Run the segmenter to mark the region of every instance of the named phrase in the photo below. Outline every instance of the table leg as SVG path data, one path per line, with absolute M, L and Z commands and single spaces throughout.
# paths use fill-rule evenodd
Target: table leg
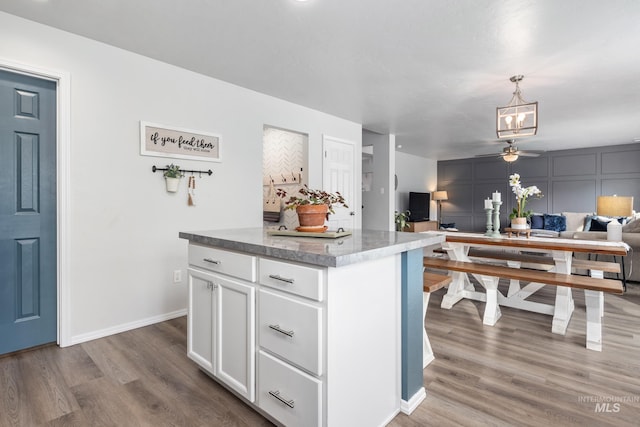
M 565 335 L 572 314 L 574 309 L 574 302 L 572 296 L 571 287 L 556 286 L 556 293 L 554 315 L 552 325 L 552 333 Z M 555 272 L 563 274 L 571 274 L 571 270 L 572 252 L 564 251 L 552 251 L 555 264 Z
M 480 276 L 483 284 L 486 290 L 486 302 L 483 320 L 483 324 L 492 326 L 495 325 L 498 319 L 502 316 L 498 302 L 498 283 L 499 279 L 498 277 L 484 276 Z
M 443 297 L 441 304 L 441 308 L 447 309 L 451 309 L 453 306 L 455 304 L 463 298 L 463 292 L 470 283 L 468 278 L 466 274 L 461 272 L 452 272 L 452 282 L 449 284 L 447 292 Z
M 475 291 L 475 287 L 471 283 L 466 273 L 458 272 L 452 272 L 452 282 L 449 284 L 447 293 L 443 297 L 441 304 L 441 308 L 450 309 L 459 301 L 464 298 L 463 291 Z M 446 250 L 448 255 L 451 260 L 455 260 L 469 262 L 468 254 L 469 246 L 449 243 L 450 242 L 445 242 L 442 247 Z
M 602 350 L 602 320 L 601 309 L 604 299 L 603 292 L 599 291 L 585 290 L 586 316 L 586 347 L 591 350 L 600 351 Z
M 435 359 L 432 348 L 427 334 L 426 327 L 424 327 L 423 332 L 423 368 L 424 368 Z M 430 293 L 426 292 L 423 292 L 423 319 L 426 324 L 426 316 L 428 305 L 430 298 Z
M 519 292 L 520 292 L 521 288 L 520 285 L 520 281 L 515 279 L 511 279 L 510 282 L 507 294 L 507 297 L 511 297 Z M 521 262 L 519 261 L 507 261 L 507 266 L 511 267 L 512 268 L 521 268 Z

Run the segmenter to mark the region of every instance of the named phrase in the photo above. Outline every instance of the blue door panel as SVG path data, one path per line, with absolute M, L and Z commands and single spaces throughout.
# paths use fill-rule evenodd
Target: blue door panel
M 56 194 L 56 83 L 0 70 L 0 354 L 6 353 L 56 341 L 57 333 Z

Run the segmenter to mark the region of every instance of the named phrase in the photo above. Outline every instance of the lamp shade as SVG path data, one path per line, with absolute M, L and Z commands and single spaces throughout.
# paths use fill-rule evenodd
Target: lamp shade
M 433 200 L 437 201 L 446 200 L 448 199 L 448 196 L 447 191 L 435 191 L 433 194 Z
M 597 214 L 605 216 L 616 216 L 620 217 L 632 215 L 633 205 L 633 197 L 629 196 L 599 196 L 597 199 Z

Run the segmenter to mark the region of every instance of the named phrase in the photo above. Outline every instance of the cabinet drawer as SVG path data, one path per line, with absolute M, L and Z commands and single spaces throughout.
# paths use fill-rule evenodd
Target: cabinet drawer
M 259 342 L 260 346 L 317 375 L 322 375 L 323 348 L 322 343 L 322 308 L 285 296 L 281 296 L 262 289 L 259 294 Z
M 295 294 L 319 301 L 323 300 L 323 269 L 260 258 L 259 262 L 260 278 L 261 284 Z
M 283 362 L 272 356 L 260 351 L 258 366 L 259 373 L 258 390 L 259 407 L 285 426 L 322 426 L 322 382 Z
M 252 282 L 256 281 L 256 257 L 252 256 L 194 244 L 190 244 L 188 257 L 190 265 L 243 279 Z

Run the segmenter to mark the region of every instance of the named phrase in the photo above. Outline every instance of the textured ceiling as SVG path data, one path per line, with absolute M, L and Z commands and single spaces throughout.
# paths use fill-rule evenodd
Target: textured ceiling
M 514 88 L 508 77 L 517 74 L 526 75 L 520 87 L 526 101 L 539 101 L 539 135 L 517 142 L 520 149 L 551 150 L 630 143 L 640 135 L 640 0 L 401 0 L 311 0 L 299 3 L 293 0 L 0 0 L 1 10 L 302 105 L 354 121 L 375 132 L 395 134 L 400 151 L 435 159 L 451 159 L 501 151 L 503 144 L 495 141 L 495 107 L 507 105 Z

